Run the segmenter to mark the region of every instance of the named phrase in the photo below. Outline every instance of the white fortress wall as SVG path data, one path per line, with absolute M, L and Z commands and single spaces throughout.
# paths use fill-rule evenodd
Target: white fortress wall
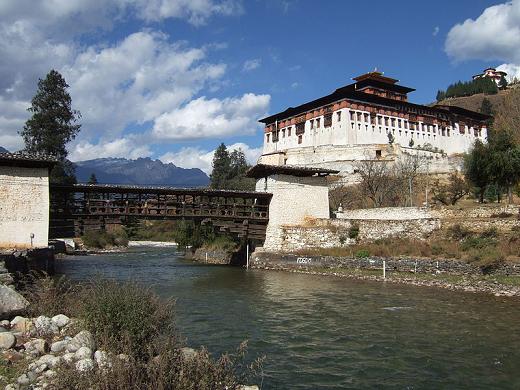
M 291 225 L 300 225 L 304 223 L 306 218 L 329 218 L 329 205 L 327 181 L 325 177 L 298 177 L 290 175 L 280 174 L 275 174 L 265 178 L 257 179 L 256 190 L 262 192 L 268 192 L 273 194 L 270 204 L 269 211 L 269 223 L 267 227 L 266 237 L 264 248 L 268 250 L 275 250 L 280 249 L 283 241 L 282 232 L 282 226 Z
M 49 191 L 48 168 L 33 168 L 0 166 L 0 248 L 20 248 L 18 249 L 48 247 L 49 209 Z

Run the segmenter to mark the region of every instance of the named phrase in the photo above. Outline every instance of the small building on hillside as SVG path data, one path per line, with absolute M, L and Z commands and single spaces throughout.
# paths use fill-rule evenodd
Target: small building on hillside
M 0 153 L 0 249 L 19 249 L 40 248 L 48 246 L 49 217 L 49 171 L 56 163 L 55 159 L 39 156 L 34 156 L 18 153 Z
M 474 81 L 475 80 L 481 78 L 489 78 L 493 80 L 497 85 L 499 88 L 502 87 L 502 79 L 506 77 L 507 73 L 503 71 L 498 71 L 494 68 L 488 68 L 483 71 L 483 73 L 475 75 L 472 77 Z
M 270 250 L 279 250 L 283 240 L 283 231 L 282 226 L 291 225 L 300 225 L 305 223 L 307 219 L 321 219 L 330 217 L 327 176 L 331 174 L 338 174 L 338 170 L 325 169 L 321 168 L 282 166 L 259 164 L 253 167 L 247 172 L 247 176 L 257 179 L 256 191 L 273 193 L 269 207 L 269 222 L 267 227 L 264 248 Z

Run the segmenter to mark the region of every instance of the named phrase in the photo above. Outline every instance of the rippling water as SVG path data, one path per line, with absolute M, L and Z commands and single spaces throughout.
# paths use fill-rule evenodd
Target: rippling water
M 353 389 L 366 388 L 389 389 L 520 389 L 520 300 L 418 287 L 402 286 L 373 282 L 360 282 L 346 279 L 269 271 L 246 270 L 232 267 L 199 265 L 185 260 L 173 249 L 135 248 L 125 253 L 68 258 L 62 262 L 62 271 L 73 279 L 85 279 L 97 274 L 122 280 L 130 279 L 151 285 L 160 295 L 177 298 L 177 325 L 191 346 L 205 345 L 212 352 L 232 351 L 243 339 L 249 339 L 249 353 L 254 356 L 267 355 L 263 389 Z

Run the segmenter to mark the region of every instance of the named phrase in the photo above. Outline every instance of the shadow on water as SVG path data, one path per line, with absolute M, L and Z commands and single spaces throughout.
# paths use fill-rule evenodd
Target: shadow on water
M 65 259 L 61 265 L 62 272 L 74 279 L 81 280 L 100 274 L 121 280 L 131 279 L 152 286 L 161 296 L 177 298 L 177 325 L 191 346 L 205 345 L 213 353 L 232 351 L 243 339 L 248 339 L 251 356 L 266 355 L 264 389 L 406 388 L 410 389 L 465 388 L 480 389 L 489 388 L 520 389 L 520 379 L 517 368 L 520 363 L 520 333 L 516 330 L 520 319 L 519 301 L 489 296 L 432 289 L 309 275 L 251 270 L 235 267 L 202 265 L 185 260 L 174 249 L 156 248 L 135 248 L 128 252 Z

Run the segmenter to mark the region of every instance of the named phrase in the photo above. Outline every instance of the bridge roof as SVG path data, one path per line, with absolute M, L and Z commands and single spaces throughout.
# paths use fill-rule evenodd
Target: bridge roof
M 340 172 L 336 170 L 322 168 L 310 167 L 287 165 L 283 165 L 277 166 L 278 165 L 257 164 L 248 170 L 246 174 L 248 177 L 257 178 L 261 178 L 269 176 L 275 174 L 283 174 L 301 177 L 308 177 L 316 175 L 319 176 L 325 176 L 331 174 L 337 174 Z
M 268 198 L 273 197 L 271 193 L 248 191 L 222 190 L 218 190 L 206 188 L 182 188 L 162 186 L 140 186 L 130 185 L 108 184 L 93 184 L 79 183 L 81 184 L 67 185 L 51 185 L 51 189 L 60 190 L 72 190 L 76 192 L 89 192 L 132 193 L 144 193 L 169 194 L 173 195 L 178 194 L 193 195 L 232 197 L 251 198 Z
M 55 158 L 47 155 L 31 154 L 23 152 L 19 152 L 15 153 L 0 153 L 0 166 L 32 167 L 32 168 L 43 167 L 51 168 L 59 161 Z

